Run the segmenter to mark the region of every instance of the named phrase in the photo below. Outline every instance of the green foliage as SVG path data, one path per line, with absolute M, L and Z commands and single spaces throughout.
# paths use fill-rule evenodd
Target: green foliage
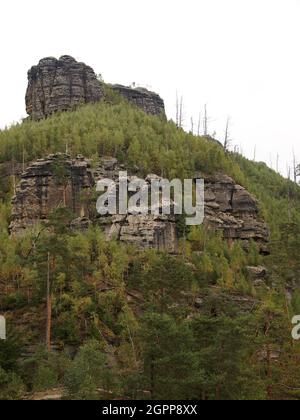
M 24 385 L 21 379 L 14 373 L 9 373 L 5 372 L 1 367 L 0 370 L 0 400 L 19 400 L 23 393 L 25 389 Z
M 7 340 L 0 340 L 0 368 L 5 370 L 10 371 L 16 370 L 18 358 L 20 357 L 22 350 L 22 344 L 19 338 L 11 335 L 10 331 L 8 331 L 8 335 Z
M 113 374 L 111 369 L 109 369 L 106 356 L 101 349 L 99 345 L 96 341 L 91 341 L 80 348 L 79 352 L 70 367 L 66 372 L 65 383 L 68 390 L 68 396 L 73 399 L 84 400 L 95 400 L 100 399 L 101 393 L 104 389 L 109 389 L 112 383 Z
M 179 177 L 187 177 L 197 170 L 202 170 L 207 173 L 222 169 L 228 173 L 238 172 L 238 167 L 234 167 L 220 147 L 204 138 L 197 138 L 177 128 L 175 124 L 167 122 L 163 119 L 146 115 L 141 111 L 118 98 L 114 98 L 109 105 L 105 103 L 84 106 L 71 113 L 62 113 L 44 121 L 36 122 L 27 121 L 22 124 L 0 132 L 0 162 L 10 162 L 14 159 L 22 163 L 24 152 L 27 162 L 44 156 L 48 153 L 65 152 L 66 144 L 73 157 L 80 153 L 89 158 L 108 155 L 117 157 L 132 167 L 138 166 L 142 173 L 156 173 L 170 178 Z M 59 176 L 62 170 L 60 165 L 56 165 L 56 171 Z M 69 175 L 64 172 L 64 176 Z
M 143 376 L 145 383 L 145 387 L 150 390 L 150 399 L 193 399 L 199 398 L 199 385 L 203 380 L 204 376 L 199 357 L 198 352 L 194 347 L 194 338 L 191 329 L 187 322 L 178 322 L 173 318 L 169 316 L 149 312 L 142 320 L 141 336 L 142 342 Z
M 23 381 L 27 386 L 28 390 L 37 392 L 44 391 L 57 387 L 61 384 L 64 378 L 66 370 L 69 368 L 71 362 L 68 356 L 62 352 L 62 353 L 49 353 L 40 345 L 33 356 L 24 360 L 21 365 L 21 370 Z
M 152 308 L 161 309 L 170 307 L 175 300 L 180 296 L 181 292 L 190 288 L 193 280 L 193 274 L 185 261 L 179 258 L 175 258 L 165 254 L 150 251 L 144 255 L 142 255 L 140 260 L 135 260 L 135 265 L 131 273 L 130 282 L 131 287 L 140 290 L 144 295 Z
M 202 394 L 205 399 L 228 400 L 259 399 L 264 396 L 262 384 L 260 377 L 255 372 L 255 367 L 250 369 L 247 362 L 253 353 L 253 337 L 249 322 L 251 317 L 236 317 L 232 319 L 227 316 L 221 315 L 217 317 L 205 316 L 199 316 L 194 319 L 192 324 L 197 347 L 199 348 L 199 363 L 205 370 L 205 375 L 202 384 Z
M 299 345 L 290 342 L 291 314 L 299 314 L 300 187 L 276 174 L 265 165 L 252 162 L 236 154 L 225 153 L 219 146 L 204 138 L 187 133 L 161 118 L 149 116 L 126 103 L 117 95 L 109 91 L 106 103 L 84 106 L 72 113 L 62 113 L 40 122 L 24 122 L 0 133 L 0 310 L 6 313 L 10 327 L 22 341 L 14 337 L 0 343 L 0 399 L 19 399 L 25 391 L 42 391 L 59 386 L 66 386 L 66 398 L 79 399 L 123 398 L 190 399 L 299 399 Z M 259 201 L 261 216 L 265 217 L 271 229 L 271 257 L 262 257 L 255 242 L 250 242 L 249 253 L 245 252 L 239 243 L 227 244 L 220 234 L 203 226 L 187 229 L 183 218 L 177 219 L 177 231 L 181 239 L 179 256 L 172 256 L 154 251 L 142 251 L 113 241 L 107 242 L 99 229 L 94 227 L 82 233 L 72 231 L 71 225 L 74 215 L 62 206 L 51 214 L 48 221 L 19 237 L 10 237 L 8 231 L 11 213 L 10 203 L 13 179 L 6 176 L 8 163 L 34 160 L 49 153 L 65 152 L 67 144 L 72 157 L 80 153 L 97 161 L 105 155 L 115 156 L 130 169 L 138 167 L 141 175 L 153 173 L 170 178 L 188 178 L 198 173 L 224 172 L 252 192 Z M 45 340 L 46 308 L 46 288 L 48 275 L 52 300 L 52 342 L 62 350 L 57 354 L 49 354 L 37 346 Z M 267 284 L 259 291 L 249 275 L 247 266 L 266 265 L 270 273 Z M 65 185 L 70 173 L 59 161 L 53 168 L 59 185 Z M 294 290 L 291 305 L 286 296 L 285 285 Z M 28 348 L 35 350 L 33 357 L 21 356 Z M 73 361 L 63 350 L 72 349 Z

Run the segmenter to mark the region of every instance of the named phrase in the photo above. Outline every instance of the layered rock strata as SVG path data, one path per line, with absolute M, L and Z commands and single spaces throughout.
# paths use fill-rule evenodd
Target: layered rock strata
M 79 105 L 89 103 L 93 103 L 101 101 L 104 97 L 103 89 L 92 68 L 82 63 L 78 62 L 73 58 L 69 56 L 63 56 L 59 59 L 51 57 L 42 59 L 37 66 L 33 66 L 28 73 L 28 86 L 25 99 L 26 103 L 26 110 L 29 116 L 34 120 L 39 120 L 47 117 L 59 111 L 66 111 L 75 109 Z
M 144 88 L 132 88 L 119 85 L 114 85 L 110 87 L 116 92 L 122 96 L 129 102 L 133 104 L 142 110 L 149 115 L 166 116 L 165 111 L 165 107 L 163 99 L 159 95 Z
M 92 169 L 89 161 L 80 156 L 73 160 L 64 155 L 52 155 L 45 159 L 41 159 L 29 166 L 22 176 L 12 203 L 12 212 L 11 233 L 18 233 L 42 220 L 46 220 L 54 209 L 62 205 L 68 207 L 74 214 L 74 226 L 84 228 L 93 223 L 101 226 L 107 238 L 137 245 L 143 248 L 154 248 L 172 253 L 176 253 L 178 249 L 177 218 L 173 215 L 147 215 L 131 214 L 111 216 L 99 216 L 91 206 L 91 200 L 96 182 L 105 178 L 118 181 L 120 171 L 124 171 L 124 166 L 120 165 L 116 159 L 110 158 L 102 159 L 102 163 L 96 169 Z M 220 230 L 229 242 L 240 240 L 247 250 L 251 240 L 259 244 L 262 253 L 268 253 L 267 246 L 269 234 L 266 224 L 259 216 L 257 201 L 246 189 L 235 183 L 233 179 L 225 175 L 205 176 L 205 225 L 210 229 Z M 149 175 L 146 180 L 150 184 L 155 175 Z
M 68 111 L 73 110 L 80 105 L 90 103 L 96 103 L 105 100 L 105 85 L 97 77 L 93 69 L 85 64 L 77 61 L 72 57 L 67 55 L 59 58 L 49 57 L 42 59 L 37 65 L 32 67 L 28 72 L 28 85 L 25 100 L 27 113 L 32 120 L 40 120 L 48 117 L 57 112 Z M 122 96 L 129 102 L 138 107 L 146 113 L 152 115 L 165 115 L 164 101 L 157 94 L 142 88 L 132 88 L 119 85 L 110 85 L 110 88 Z

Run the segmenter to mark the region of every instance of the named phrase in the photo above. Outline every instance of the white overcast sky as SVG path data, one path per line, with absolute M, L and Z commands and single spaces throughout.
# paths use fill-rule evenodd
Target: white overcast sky
M 235 144 L 239 145 L 247 157 L 252 158 L 256 146 L 257 158 L 275 166 L 276 156 L 279 152 L 281 170 L 285 171 L 287 161 L 291 162 L 293 149 L 300 162 L 300 0 L 50 0 L 2 0 L 0 6 L 1 21 L 0 28 L 1 50 L 0 85 L 0 128 L 26 116 L 24 99 L 27 82 L 27 70 L 44 57 L 68 54 L 92 66 L 97 73 L 101 73 L 106 81 L 128 85 L 133 82 L 150 87 L 161 95 L 165 100 L 168 117 L 175 118 L 176 91 L 184 97 L 186 128 L 189 128 L 191 116 L 196 120 L 206 104 L 211 118 L 210 129 L 220 140 L 223 136 L 227 115 L 232 119 L 231 135 Z

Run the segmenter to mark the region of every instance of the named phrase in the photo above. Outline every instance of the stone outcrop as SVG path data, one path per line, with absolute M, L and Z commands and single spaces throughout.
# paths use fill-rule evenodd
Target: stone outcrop
M 21 179 L 12 202 L 12 220 L 10 228 L 11 232 L 16 233 L 20 232 L 29 227 L 36 225 L 36 223 L 43 220 L 47 220 L 51 212 L 59 206 L 64 205 L 80 218 L 89 217 L 88 202 L 84 200 L 84 193 L 90 192 L 94 182 L 89 166 L 89 162 L 80 156 L 76 159 L 72 160 L 66 155 L 57 154 L 48 156 L 46 159 L 41 159 L 30 165 L 22 175 Z
M 165 107 L 163 99 L 159 95 L 144 88 L 133 88 L 127 87 L 120 85 L 111 85 L 112 90 L 116 92 L 122 96 L 129 102 L 141 109 L 146 113 L 152 115 L 161 115 L 165 117 Z
M 63 56 L 58 59 L 51 57 L 42 59 L 37 65 L 32 67 L 28 73 L 28 84 L 25 101 L 26 101 L 26 110 L 30 118 L 34 120 L 40 120 L 50 116 L 57 112 L 74 110 L 78 106 L 83 104 L 100 102 L 105 99 L 105 85 L 97 79 L 96 75 L 93 69 L 85 64 L 77 61 L 73 58 L 69 56 Z M 164 101 L 158 95 L 143 88 L 132 88 L 119 85 L 111 85 L 110 88 L 122 96 L 129 102 L 140 108 L 146 113 L 152 115 L 165 115 Z
M 251 279 L 255 281 L 264 279 L 267 277 L 268 273 L 267 268 L 263 266 L 248 266 L 247 269 L 249 275 Z
M 113 216 L 97 217 L 96 223 L 103 229 L 108 240 L 114 239 L 131 244 L 136 245 L 141 248 L 153 248 L 171 253 L 176 253 L 178 249 L 177 227 L 175 216 L 153 215 L 128 214 L 126 215 L 119 215 Z M 113 158 L 102 159 L 101 165 L 94 172 L 94 176 L 95 182 L 105 178 L 118 182 L 119 178 L 119 172 L 125 169 L 124 166 L 118 164 L 117 160 Z M 152 177 L 150 174 L 145 181 L 150 185 Z M 127 179 L 129 183 L 134 176 Z
M 95 203 L 91 206 L 90 198 L 95 185 L 98 181 L 105 178 L 119 181 L 119 172 L 125 169 L 115 158 L 102 159 L 101 165 L 92 170 L 90 162 L 79 155 L 74 161 L 67 156 L 58 154 L 38 161 L 30 165 L 23 175 L 13 201 L 11 232 L 16 233 L 36 224 L 39 220 L 46 220 L 51 212 L 60 205 L 66 205 L 74 214 L 75 219 L 72 225 L 77 229 L 85 229 L 93 223 L 101 226 L 108 240 L 114 239 L 136 245 L 142 248 L 154 248 L 172 253 L 176 253 L 178 249 L 177 220 L 174 215 L 145 215 L 133 214 L 109 216 L 100 216 L 96 214 Z M 235 183 L 233 179 L 223 174 L 205 177 L 205 223 L 208 228 L 222 231 L 224 236 L 229 242 L 240 240 L 247 250 L 251 240 L 258 243 L 262 253 L 267 253 L 268 231 L 266 224 L 259 216 L 257 202 L 246 189 Z M 154 175 L 150 175 L 145 179 L 149 186 L 153 178 L 160 179 Z M 129 177 L 129 181 L 135 177 Z
M 69 56 L 63 56 L 59 59 L 51 57 L 42 59 L 37 66 L 33 66 L 28 73 L 28 86 L 26 96 L 26 109 L 29 116 L 35 120 L 39 120 L 49 116 L 59 111 L 65 111 L 74 109 L 77 105 L 88 103 L 92 103 L 100 101 L 104 96 L 101 84 L 98 80 L 92 68 L 82 63 L 78 62 L 73 58 Z
M 222 231 L 225 237 L 228 241 L 241 240 L 245 248 L 248 249 L 251 239 L 259 244 L 262 253 L 268 254 L 267 244 L 269 240 L 269 232 L 266 223 L 259 216 L 259 212 L 257 200 L 244 188 L 236 183 L 233 179 L 223 174 L 219 174 L 212 176 L 204 176 L 205 180 L 205 223 L 211 227 Z M 200 179 L 203 176 L 199 175 Z
M 65 205 L 77 216 L 71 226 L 78 230 L 88 228 L 92 222 L 100 226 L 109 240 L 113 239 L 137 245 L 143 248 L 155 248 L 176 254 L 177 248 L 176 223 L 175 217 L 161 216 L 150 216 L 135 215 L 96 217 L 95 211 L 90 207 L 90 198 L 92 189 L 97 181 L 103 178 L 118 180 L 119 171 L 123 169 L 118 163 L 116 159 L 103 159 L 100 167 L 93 171 L 90 166 L 90 162 L 79 156 L 73 161 L 67 155 L 55 154 L 31 164 L 23 174 L 12 202 L 12 221 L 10 227 L 11 233 L 20 233 L 26 229 L 34 226 L 41 221 L 46 221 L 53 210 L 60 206 Z

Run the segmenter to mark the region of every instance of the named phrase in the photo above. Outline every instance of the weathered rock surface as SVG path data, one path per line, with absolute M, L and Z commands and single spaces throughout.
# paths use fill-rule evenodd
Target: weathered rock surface
M 35 120 L 39 120 L 49 116 L 58 111 L 65 111 L 74 109 L 77 105 L 88 103 L 94 103 L 100 101 L 104 96 L 101 84 L 98 80 L 92 68 L 82 63 L 78 62 L 73 58 L 69 56 L 63 56 L 59 59 L 51 57 L 42 59 L 37 66 L 33 66 L 28 73 L 28 86 L 26 96 L 26 109 L 29 116 Z
M 171 253 L 176 253 L 178 249 L 178 240 L 176 230 L 176 220 L 174 216 L 154 215 L 129 214 L 125 215 L 121 215 L 101 217 L 97 217 L 97 224 L 101 226 L 109 240 L 114 239 L 131 244 L 139 246 L 141 248 L 153 248 Z M 102 164 L 94 173 L 95 183 L 104 178 L 111 179 L 118 182 L 119 178 L 119 171 L 124 171 L 124 167 L 120 166 L 117 160 L 113 158 L 102 159 Z M 146 180 L 149 186 L 153 176 L 149 175 Z M 129 177 L 129 181 L 132 179 Z
M 254 281 L 258 280 L 265 279 L 268 273 L 266 267 L 262 266 L 249 266 L 248 265 L 247 270 L 250 276 Z
M 210 227 L 223 231 L 224 236 L 228 241 L 241 240 L 245 248 L 247 249 L 252 239 L 259 244 L 262 253 L 268 253 L 267 244 L 269 240 L 269 232 L 266 223 L 259 216 L 259 212 L 257 200 L 244 188 L 236 183 L 233 179 L 223 174 L 217 174 L 217 175 L 205 177 L 205 223 Z
M 64 155 L 52 155 L 46 159 L 42 159 L 30 165 L 22 177 L 13 201 L 11 232 L 16 233 L 36 224 L 39 220 L 46 220 L 50 213 L 60 205 L 66 205 L 77 216 L 72 225 L 76 229 L 85 229 L 92 223 L 99 225 L 105 233 L 108 240 L 115 239 L 120 241 L 137 245 L 142 248 L 154 248 L 172 253 L 176 253 L 178 249 L 177 220 L 174 215 L 147 215 L 131 214 L 111 216 L 102 216 L 96 215 L 95 209 L 90 207 L 89 199 L 96 183 L 103 178 L 118 181 L 120 171 L 124 170 L 124 166 L 120 165 L 116 159 L 112 158 L 102 159 L 102 164 L 92 171 L 90 162 L 79 155 L 75 161 Z M 260 218 L 257 203 L 250 193 L 227 176 L 220 174 L 205 177 L 205 223 L 208 228 L 219 230 L 223 232 L 224 238 L 230 241 L 240 240 L 247 250 L 251 239 L 258 243 L 262 253 L 267 253 L 268 230 L 264 221 Z M 146 181 L 149 185 L 154 178 L 159 179 L 156 175 L 148 175 Z M 65 170 L 63 180 L 61 164 Z
M 176 221 L 174 217 L 162 216 L 152 216 L 132 215 L 100 217 L 95 220 L 95 211 L 89 207 L 89 198 L 96 181 L 105 178 L 117 180 L 121 168 L 116 159 L 103 159 L 101 166 L 94 171 L 91 170 L 89 162 L 79 155 L 76 160 L 72 160 L 67 156 L 59 154 L 49 156 L 45 159 L 41 159 L 29 166 L 23 175 L 12 202 L 12 220 L 10 228 L 12 233 L 19 233 L 30 227 L 34 226 L 40 221 L 46 221 L 53 210 L 61 205 L 66 205 L 77 217 L 72 224 L 73 228 L 78 230 L 88 228 L 93 221 L 101 226 L 109 240 L 114 239 L 137 245 L 144 248 L 155 248 L 172 253 L 177 251 Z M 63 182 L 61 176 L 61 166 L 66 169 Z
M 72 160 L 66 155 L 57 154 L 48 156 L 46 159 L 41 159 L 30 165 L 23 174 L 12 202 L 12 220 L 10 228 L 13 233 L 20 232 L 25 229 L 33 226 L 38 222 L 42 220 L 47 220 L 51 212 L 60 205 L 64 205 L 70 209 L 76 215 L 83 218 L 89 216 L 88 204 L 83 200 L 84 192 L 89 192 L 94 184 L 93 178 L 89 166 L 89 162 L 79 156 L 76 160 Z
M 31 68 L 28 73 L 28 86 L 25 99 L 26 103 L 26 110 L 31 119 L 38 120 L 48 117 L 59 111 L 68 111 L 73 110 L 79 105 L 89 103 L 95 103 L 105 99 L 104 84 L 98 80 L 93 69 L 85 64 L 77 61 L 72 57 L 68 56 L 63 56 L 58 59 L 51 57 L 40 60 L 39 64 Z M 159 95 L 142 88 L 132 88 L 119 85 L 110 85 L 111 89 L 123 96 L 126 100 L 140 108 L 146 113 L 153 115 L 161 115 L 165 116 L 165 111 L 164 102 Z
M 120 85 L 112 85 L 111 88 L 116 92 L 123 96 L 127 101 L 135 105 L 146 113 L 152 115 L 161 115 L 165 117 L 165 107 L 163 99 L 157 94 L 146 89 L 142 88 L 138 88 L 132 89 L 134 88 L 127 87 Z

